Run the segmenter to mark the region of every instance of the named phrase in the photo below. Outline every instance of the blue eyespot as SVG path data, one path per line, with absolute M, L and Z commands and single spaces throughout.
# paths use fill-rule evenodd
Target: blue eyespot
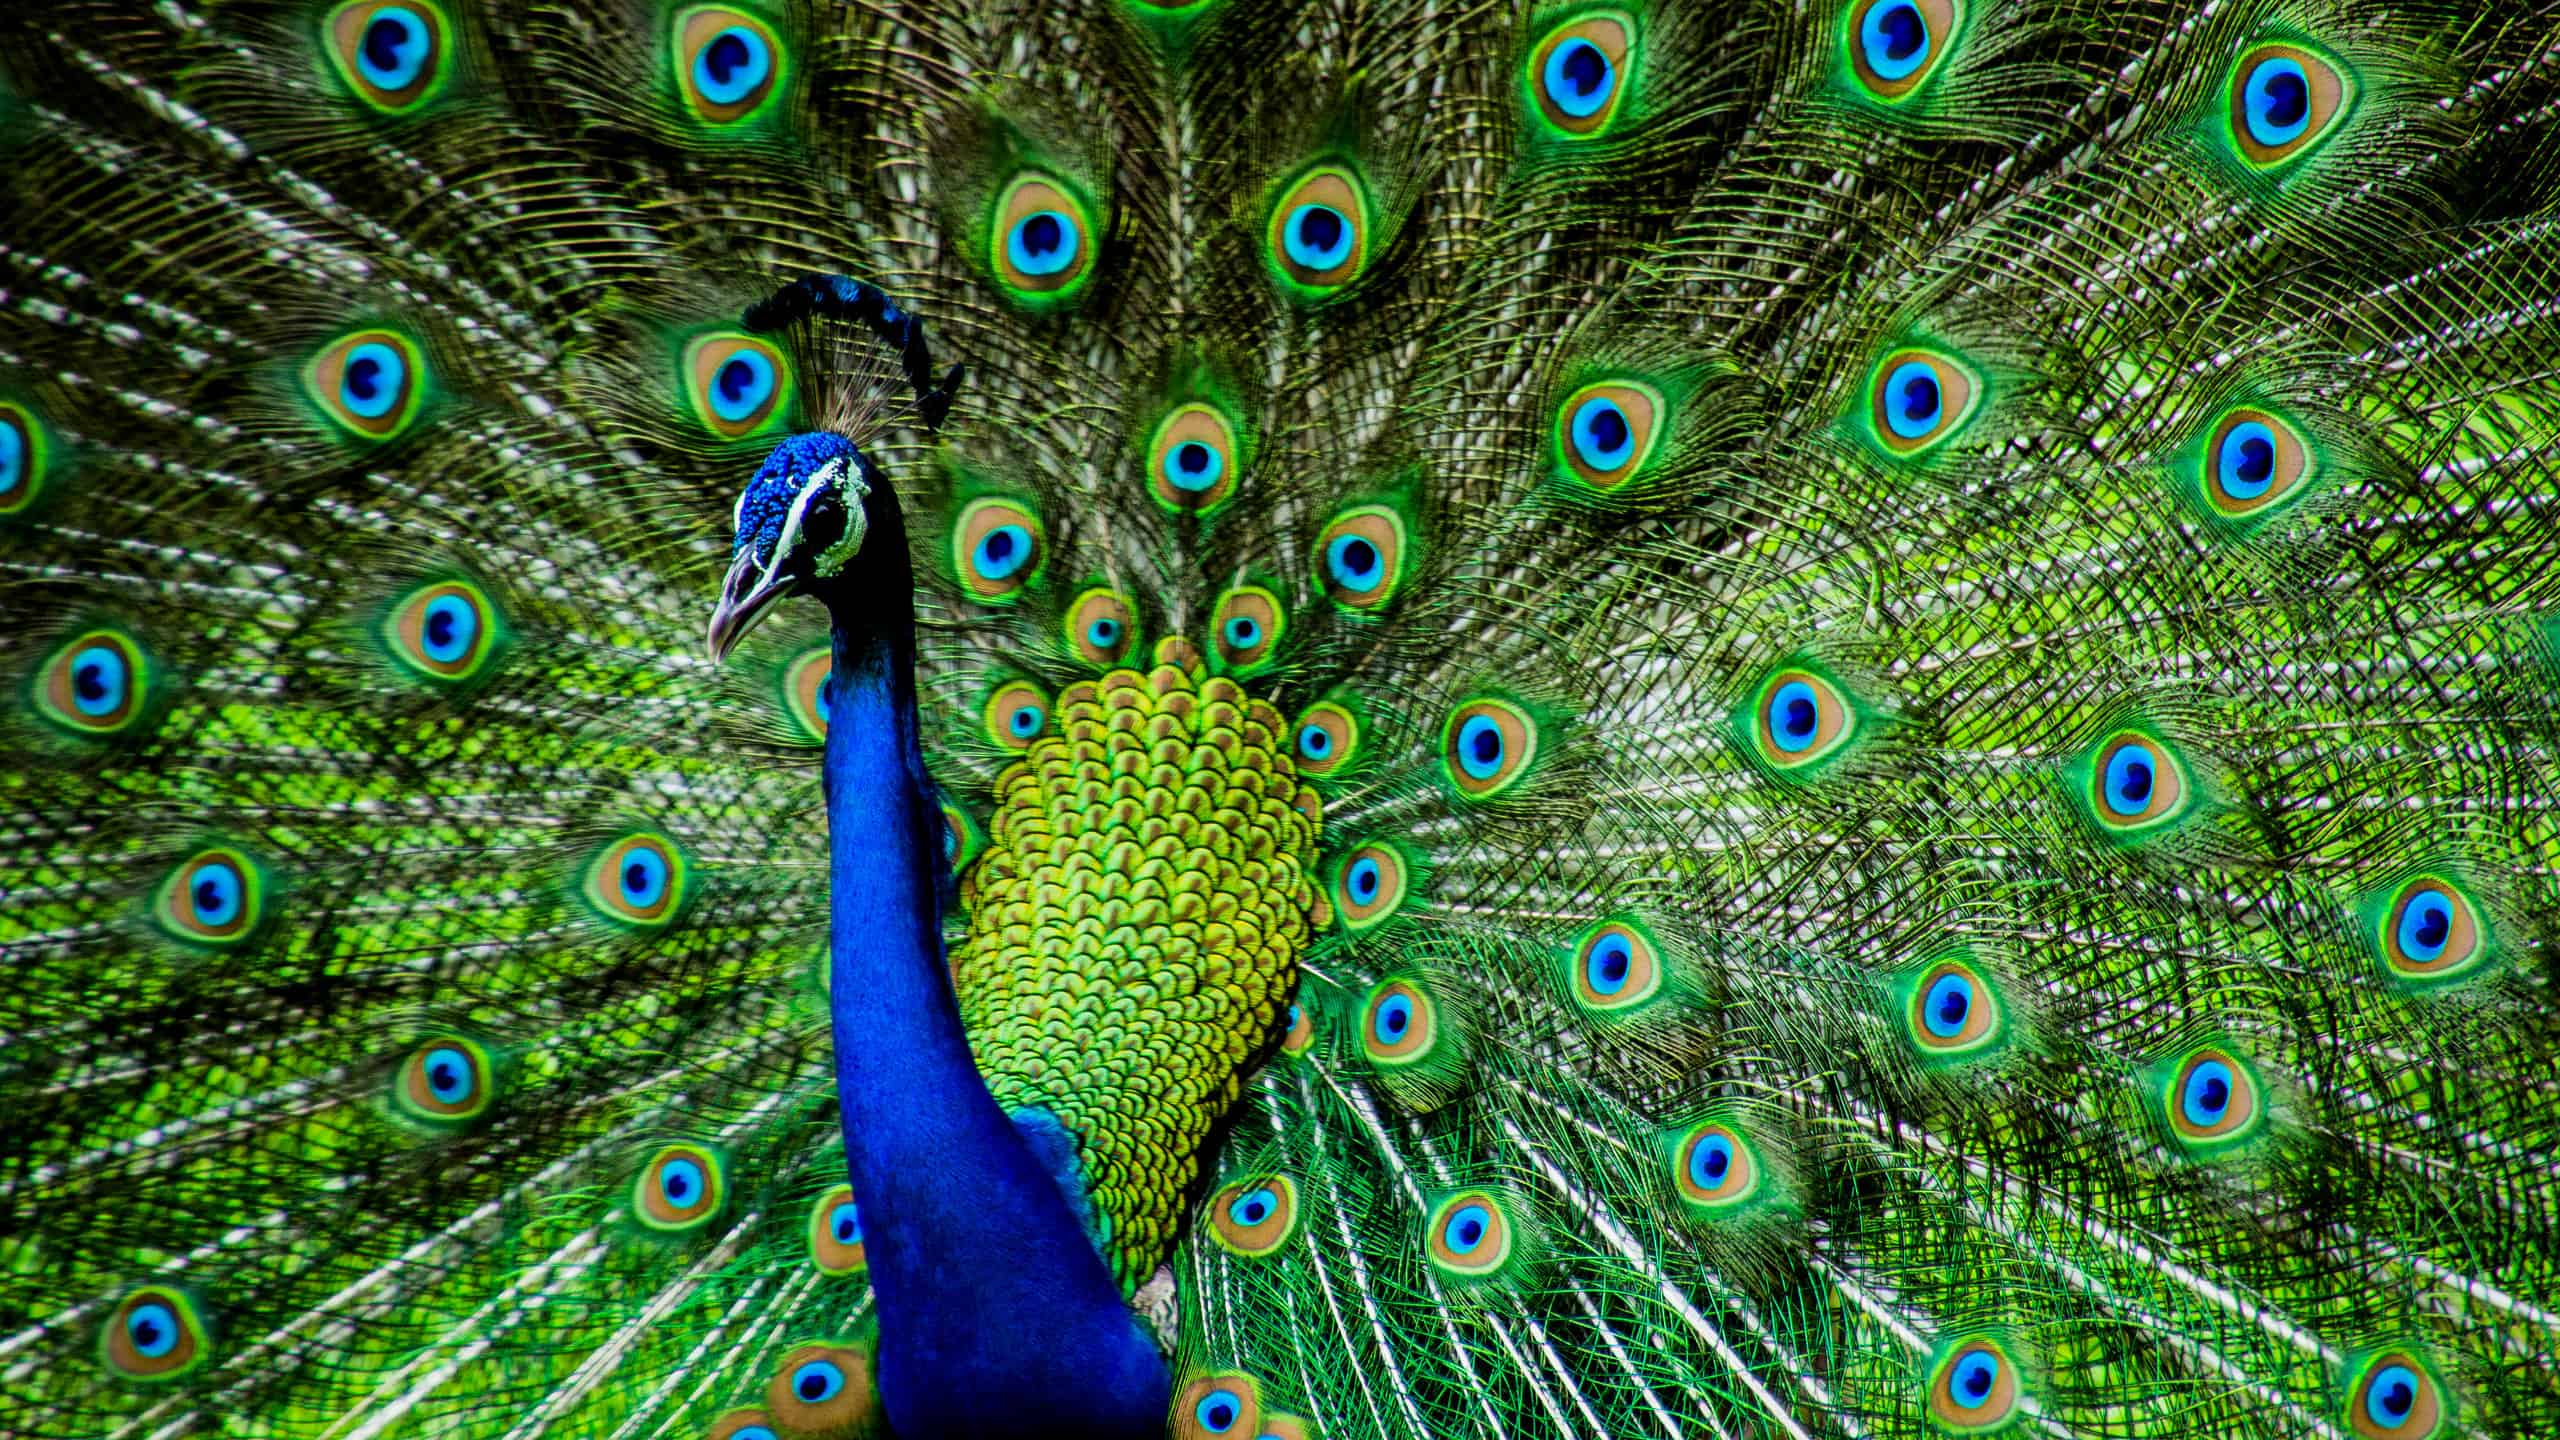
M 2195 1066 L 2188 1074 L 2180 1099 L 2182 1114 L 2192 1125 L 2209 1129 L 2220 1124 L 2231 1104 L 2233 1084 L 2232 1071 L 2221 1061 L 2209 1060 Z
M 339 401 L 352 415 L 376 421 L 387 415 L 398 402 L 406 383 L 406 362 L 397 349 L 381 342 L 369 342 L 353 347 L 346 355 L 339 391 Z
M 973 553 L 972 562 L 979 575 L 988 581 L 1001 581 L 1016 574 L 1030 559 L 1033 549 L 1028 529 L 1018 524 L 1005 524 L 991 529 L 981 538 Z
M 1870 8 L 1860 29 L 1859 44 L 1868 69 L 1877 77 L 1888 82 L 1904 80 L 1921 68 L 1928 58 L 1932 45 L 1926 22 L 1918 7 L 1907 0 L 1889 0 Z
M 664 1163 L 659 1172 L 659 1182 L 661 1193 L 669 1205 L 680 1210 L 689 1208 L 699 1201 L 705 1192 L 705 1178 L 700 1166 L 692 1160 L 677 1158 Z
M 1615 400 L 1594 396 L 1576 409 L 1571 422 L 1571 436 L 1576 452 L 1584 464 L 1597 471 L 1612 471 L 1624 466 L 1632 459 L 1636 443 L 1634 429 L 1623 409 Z
M 1468 718 L 1461 727 L 1457 738 L 1456 753 L 1460 766 L 1469 777 L 1482 781 L 1494 778 L 1501 771 L 1504 752 L 1504 739 L 1499 725 L 1485 715 L 1476 715 Z
M 759 1425 L 750 1425 L 731 1432 L 726 1440 L 778 1440 L 777 1433 L 768 1427 Z
M 1990 1401 L 1999 1377 L 1999 1358 L 1986 1348 L 1969 1351 L 1958 1358 L 1949 1377 L 1949 1393 L 1955 1405 L 1966 1410 L 1979 1409 Z
M 1622 934 L 1613 932 L 1603 936 L 1591 948 L 1585 962 L 1586 980 L 1592 990 L 1603 997 L 1617 995 L 1627 983 L 1633 967 L 1632 943 Z
M 1016 736 L 1029 737 L 1038 734 L 1045 722 L 1045 712 L 1035 705 L 1021 705 L 1013 711 L 1008 721 L 1008 727 Z
M 772 74 L 773 58 L 765 38 L 745 26 L 729 26 L 717 32 L 697 53 L 692 69 L 695 86 L 705 100 L 715 106 L 734 106 L 748 99 Z
M 111 646 L 94 645 L 76 652 L 71 663 L 71 697 L 74 708 L 84 716 L 101 717 L 113 714 L 125 704 L 130 678 L 130 670 L 125 657 Z
M 1364 856 L 1354 862 L 1347 872 L 1345 878 L 1346 889 L 1355 901 L 1365 904 L 1375 898 L 1382 884 L 1382 869 L 1374 858 Z
M 134 1306 L 127 1315 L 124 1326 L 136 1352 L 145 1359 L 159 1359 L 174 1351 L 181 1336 L 181 1328 L 172 1308 L 157 1302 L 147 1302 Z
M 1094 619 L 1088 625 L 1085 632 L 1086 641 L 1097 650 L 1108 650 L 1117 645 L 1122 629 L 1120 622 L 1107 616 Z
M 1964 975 L 1951 973 L 1941 976 L 1930 988 L 1923 1003 L 1923 1023 L 1931 1034 L 1943 1039 L 1952 1039 L 1961 1035 L 1973 1002 L 1973 984 Z
M 1768 728 L 1773 743 L 1784 753 L 1800 753 L 1812 745 L 1820 729 L 1820 704 L 1813 687 L 1807 682 L 1798 680 L 1780 686 L 1772 695 L 1769 703 Z
M 227 860 L 213 859 L 198 864 L 189 882 L 188 899 L 191 914 L 198 924 L 213 929 L 225 928 L 237 921 L 242 912 L 244 885 L 240 871 Z
M 863 1239 L 856 1202 L 848 1201 L 837 1205 L 829 1212 L 829 1232 L 837 1243 L 847 1245 L 858 1243 Z
M 1321 724 L 1309 723 L 1301 728 L 1297 742 L 1300 754 L 1309 760 L 1322 761 L 1332 753 L 1334 746 L 1333 736 Z
M 1555 47 L 1548 57 L 1541 80 L 1548 99 L 1562 114 L 1583 120 L 1598 113 L 1608 102 L 1615 85 L 1615 68 L 1600 47 L 1577 37 Z
M 1444 1224 L 1442 1235 L 1444 1243 L 1449 1250 L 1462 1256 L 1473 1252 L 1483 1243 L 1491 1226 L 1491 1216 L 1482 1204 L 1468 1204 L 1453 1212 Z
M 0 497 L 5 497 L 17 489 L 24 477 L 26 467 L 27 445 L 16 424 L 11 422 L 5 414 L 0 414 Z
M 1732 1142 L 1721 1134 L 1704 1137 L 1690 1148 L 1688 1169 L 1690 1182 L 1699 1190 L 1712 1193 L 1722 1186 L 1732 1166 L 1733 1159 Z
M 1242 1401 L 1234 1391 L 1223 1388 L 1210 1390 L 1195 1406 L 1195 1418 L 1202 1430 L 1214 1434 L 1224 1434 L 1234 1427 L 1243 1414 Z
M 1166 453 L 1165 470 L 1167 480 L 1178 489 L 1188 492 L 1206 491 L 1222 477 L 1225 464 L 1224 457 L 1216 448 L 1198 441 L 1187 441 L 1171 447 Z
M 774 393 L 777 377 L 773 362 L 762 351 L 742 346 L 722 361 L 713 376 L 708 398 L 709 407 L 720 420 L 734 424 L 746 421 L 766 405 Z
M 480 622 L 477 612 L 465 598 L 456 594 L 444 594 L 430 601 L 424 610 L 420 638 L 421 646 L 429 659 L 441 664 L 456 664 L 468 655 L 477 636 Z
M 2380 1369 L 2366 1385 L 2364 1406 L 2368 1419 L 2384 1429 L 2395 1429 L 2405 1422 L 2416 1406 L 2419 1393 L 2419 1381 L 2414 1372 L 2405 1365 L 2392 1364 Z
M 1384 580 L 1384 559 L 1376 545 L 1358 533 L 1346 533 L 1337 536 L 1327 548 L 1327 566 L 1334 580 L 1349 591 L 1366 591 L 1374 589 Z
M 2262 147 L 2282 146 L 2302 136 L 2308 127 L 2312 110 L 2309 78 L 2301 62 L 2290 57 L 2276 56 L 2264 59 L 2251 69 L 2242 91 L 2246 124 L 2251 139 Z
M 1019 218 L 1008 231 L 1006 242 L 1007 258 L 1012 267 L 1027 276 L 1044 277 L 1063 271 L 1075 262 L 1081 243 L 1079 229 L 1072 216 L 1057 210 L 1041 210 Z
M 1266 1186 L 1251 1191 L 1237 1198 L 1228 1209 L 1229 1218 L 1238 1225 L 1247 1227 L 1258 1226 L 1279 1209 L 1278 1194 L 1271 1188 Z
M 647 910 L 657 905 L 665 896 L 669 878 L 669 868 L 663 856 L 647 846 L 633 846 L 624 855 L 617 879 L 622 900 L 634 909 Z
M 1354 241 L 1354 228 L 1341 211 L 1327 204 L 1303 203 L 1291 210 L 1284 227 L 1285 249 L 1291 262 L 1309 271 L 1324 272 L 1339 268 L 1350 259 Z
M 2264 423 L 2249 421 L 2233 426 L 2222 438 L 2216 460 L 2218 487 L 2232 499 L 2246 501 L 2262 497 L 2273 483 L 2278 449 L 2273 431 Z
M 429 1052 L 424 1061 L 424 1070 L 429 1091 L 437 1102 L 448 1105 L 458 1105 L 469 1098 L 473 1087 L 471 1081 L 473 1070 L 470 1060 L 459 1050 L 449 1047 L 440 1047 Z
M 432 52 L 431 35 L 423 19 L 405 6 L 386 6 L 373 13 L 362 34 L 357 59 L 358 69 L 367 82 L 389 93 L 405 90 L 416 82 Z
M 2110 753 L 2105 764 L 2103 794 L 2107 807 L 2115 815 L 2128 817 L 2141 815 L 2150 805 L 2156 780 L 2152 756 L 2146 746 L 2128 741 Z
M 2453 900 L 2443 890 L 2429 888 L 2418 892 L 2404 904 L 2395 936 L 2402 953 L 2419 964 L 2432 964 L 2442 957 L 2452 933 L 2454 918 Z
M 1402 995 L 1390 995 L 1376 1007 L 1372 1024 L 1373 1037 L 1380 1045 L 1392 1047 L 1401 1043 L 1411 1027 L 1413 1019 L 1413 1007 L 1410 999 Z
M 1240 651 L 1249 651 L 1259 643 L 1261 636 L 1261 626 L 1249 616 L 1238 615 L 1230 618 L 1224 627 L 1223 634 L 1229 648 Z
M 1914 440 L 1928 436 L 1941 422 L 1943 410 L 1940 382 L 1936 370 L 1924 361 L 1911 360 L 1897 367 L 1886 380 L 1885 420 L 1892 432 L 1901 439 Z
M 822 1404 L 834 1398 L 843 1390 L 847 1379 L 841 1367 L 830 1361 L 819 1360 L 804 1363 L 793 1372 L 790 1382 L 791 1393 L 802 1403 L 810 1405 Z

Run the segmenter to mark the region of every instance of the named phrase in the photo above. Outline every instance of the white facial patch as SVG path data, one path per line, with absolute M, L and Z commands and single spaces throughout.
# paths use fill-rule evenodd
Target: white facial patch
M 846 515 L 843 537 L 813 558 L 812 570 L 817 578 L 836 576 L 859 551 L 867 534 L 867 515 L 862 503 L 869 487 L 860 472 L 840 457 L 828 461 L 816 471 L 797 493 L 769 556 L 761 568 L 756 588 L 766 585 L 797 542 L 811 500 L 831 487 L 837 492 Z

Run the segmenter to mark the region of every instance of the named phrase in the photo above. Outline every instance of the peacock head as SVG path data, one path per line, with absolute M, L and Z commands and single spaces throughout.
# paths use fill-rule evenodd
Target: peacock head
M 876 520 L 888 519 L 874 508 L 894 505 L 873 464 L 850 439 L 830 432 L 794 434 L 775 447 L 737 498 L 734 522 L 733 559 L 708 627 L 707 647 L 714 662 L 721 661 L 778 601 L 791 595 L 818 592 L 843 579 L 862 551 Z

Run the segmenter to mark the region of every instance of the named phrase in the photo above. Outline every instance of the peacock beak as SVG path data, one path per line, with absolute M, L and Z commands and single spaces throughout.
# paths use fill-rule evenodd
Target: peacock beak
M 723 581 L 720 598 L 710 618 L 705 640 L 709 658 L 719 664 L 775 603 L 796 591 L 797 578 L 778 565 L 770 572 L 758 563 L 752 547 L 740 553 Z

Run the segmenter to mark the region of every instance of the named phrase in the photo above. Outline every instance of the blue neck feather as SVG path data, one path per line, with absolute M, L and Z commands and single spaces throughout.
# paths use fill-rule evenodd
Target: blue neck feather
M 835 620 L 832 704 L 823 773 L 831 853 L 832 1024 L 845 1150 L 862 1221 L 880 1328 L 878 1383 L 887 1414 L 901 1437 L 992 1435 L 1029 1429 L 1072 1436 L 1160 1436 L 1170 1398 L 1170 1380 L 1154 1344 L 1139 1328 L 1052 1169 L 983 1086 L 949 988 L 940 930 L 941 818 L 921 757 L 915 697 L 911 581 L 893 496 L 878 495 L 861 562 L 825 595 Z

